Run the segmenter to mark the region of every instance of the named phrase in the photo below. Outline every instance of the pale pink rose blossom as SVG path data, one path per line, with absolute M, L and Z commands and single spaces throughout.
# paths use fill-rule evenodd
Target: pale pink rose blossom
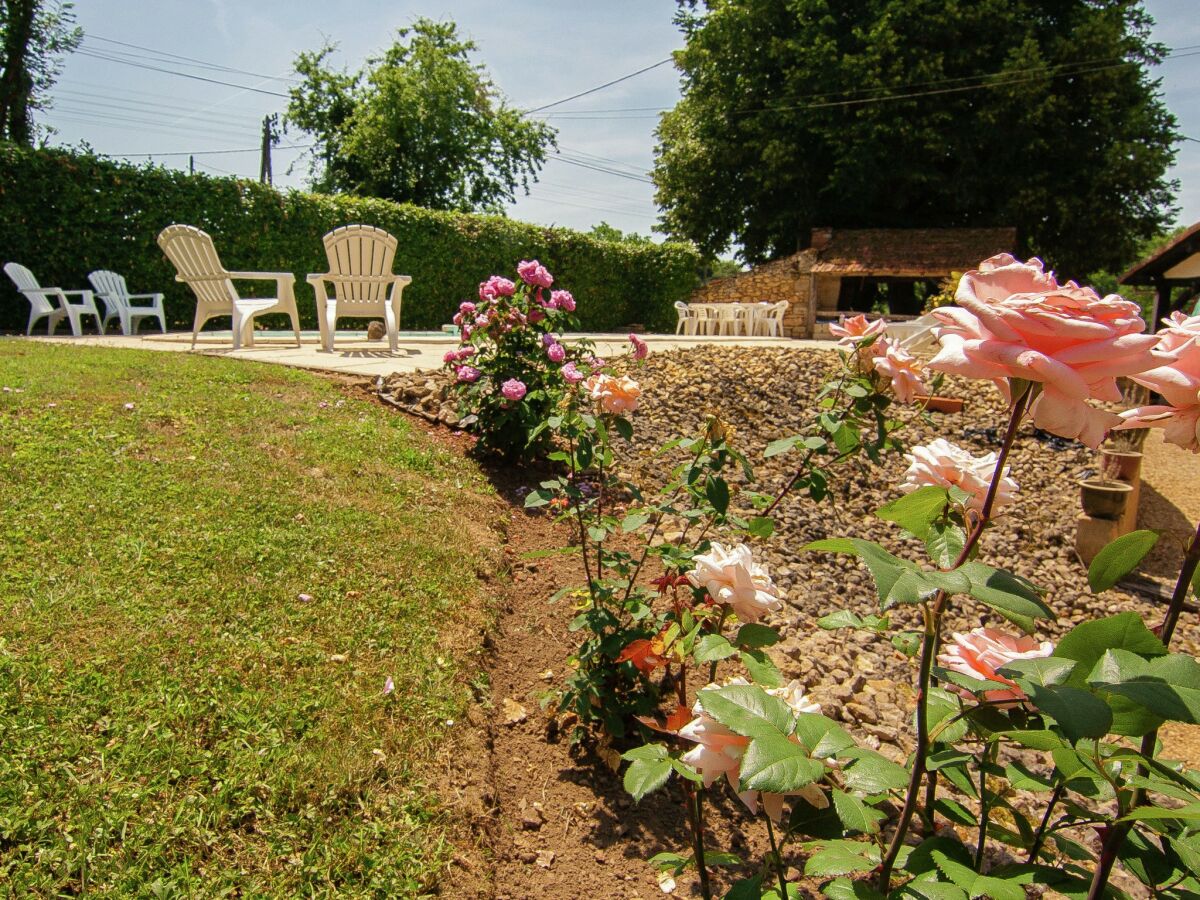
M 1165 404 L 1149 405 L 1129 410 L 1122 414 L 1122 421 L 1117 430 L 1147 427 L 1163 429 L 1163 440 L 1195 453 L 1200 453 L 1200 333 L 1190 337 L 1165 356 L 1166 362 L 1160 366 L 1130 377 L 1136 382 L 1162 395 Z
M 751 739 L 735 733 L 709 716 L 698 699 L 692 710 L 694 719 L 679 730 L 679 736 L 696 743 L 697 747 L 681 756 L 681 760 L 694 768 L 701 776 L 705 787 L 709 787 L 723 775 L 740 799 L 752 813 L 757 814 L 760 801 L 765 812 L 775 821 L 781 821 L 785 796 L 800 796 L 816 808 L 826 808 L 830 803 L 820 786 L 815 782 L 787 795 L 754 791 L 739 792 L 740 762 Z M 784 700 L 796 713 L 820 713 L 820 706 L 808 699 L 797 680 L 784 687 L 767 690 L 769 694 Z M 726 685 L 748 685 L 744 678 L 736 677 L 726 681 Z M 709 684 L 707 688 L 718 688 L 717 684 Z M 799 743 L 793 735 L 792 740 Z
M 777 589 L 765 567 L 754 560 L 751 549 L 745 543 L 729 548 L 714 542 L 708 553 L 693 557 L 693 569 L 686 573 L 689 582 L 695 587 L 704 589 L 715 602 L 729 606 L 743 623 L 755 623 L 766 614 L 783 608 Z
M 577 369 L 575 364 L 572 360 L 561 367 L 561 373 L 564 379 L 571 384 L 577 384 L 583 381 L 586 376 Z
M 518 263 L 517 270 L 518 274 L 527 284 L 545 288 L 551 287 L 554 278 L 538 260 L 525 260 Z
M 547 355 L 550 361 L 556 363 L 561 363 L 564 361 L 566 354 L 565 348 L 560 343 L 552 343 L 547 349 Z
M 1045 658 L 1053 653 L 1054 645 L 1049 641 L 1038 642 L 1035 638 L 1025 635 L 1013 635 L 996 628 L 982 627 L 974 629 L 967 634 L 955 633 L 938 658 L 939 665 L 956 673 L 980 680 L 998 682 L 1002 687 L 984 692 L 984 698 L 989 701 L 1004 702 L 1021 702 L 1027 699 L 1023 690 L 1007 677 L 997 674 L 997 670 L 1016 660 Z M 969 699 L 974 696 L 963 688 L 955 688 Z
M 1070 282 L 1061 286 L 1036 257 L 1024 264 L 1009 254 L 998 254 L 964 275 L 955 294 L 958 306 L 934 310 L 932 314 L 944 325 L 936 330 L 942 348 L 929 365 L 934 369 L 971 378 L 990 379 L 1008 396 L 1010 378 L 1042 383 L 1043 389 L 1030 408 L 1035 426 L 1098 448 L 1106 432 L 1121 421 L 1117 415 L 1089 406 L 1088 399 L 1117 402 L 1122 398 L 1115 379 L 1147 370 L 1157 362 L 1151 352 L 1158 338 L 1147 333 L 1138 306 L 1114 294 L 1101 298 L 1095 291 Z
M 902 492 L 909 493 L 925 486 L 951 487 L 956 486 L 972 495 L 966 506 L 978 511 L 982 509 L 997 460 L 995 452 L 975 457 L 962 448 L 942 438 L 938 438 L 925 445 L 913 446 L 911 454 L 904 454 L 910 465 L 904 474 L 906 479 L 898 486 Z M 1019 485 L 1009 476 L 1011 469 L 1005 466 L 992 508 L 993 515 L 1013 502 Z
M 861 343 L 871 338 L 881 336 L 886 332 L 887 324 L 885 320 L 881 318 L 870 321 L 862 314 L 847 318 L 843 316 L 839 318 L 839 322 L 830 325 L 830 333 L 840 338 L 839 346 L 852 351 Z
M 518 379 L 512 378 L 505 381 L 501 386 L 501 394 L 507 399 L 511 401 L 519 401 L 526 395 L 527 391 L 526 385 Z
M 638 383 L 628 376 L 613 376 L 601 373 L 593 375 L 585 382 L 583 387 L 602 412 L 618 415 L 636 410 L 641 396 L 641 389 Z
M 568 312 L 573 312 L 576 308 L 576 302 L 573 296 L 569 291 L 561 290 L 552 291 L 549 305 L 555 308 Z
M 899 343 L 881 337 L 870 349 L 875 352 L 871 355 L 874 369 L 889 380 L 893 391 L 900 403 L 911 403 L 918 393 L 927 393 L 928 389 L 923 380 L 924 367 L 921 362 L 900 347 Z
M 648 356 L 649 350 L 648 344 L 636 334 L 631 333 L 627 336 L 632 348 L 632 354 L 636 360 L 643 360 Z
M 482 374 L 480 370 L 471 366 L 465 365 L 459 365 L 456 370 L 456 377 L 459 382 L 468 383 L 476 382 Z
M 1170 352 L 1178 349 L 1190 340 L 1200 336 L 1200 315 L 1188 316 L 1177 310 L 1169 316 L 1161 320 L 1164 328 L 1158 332 L 1159 342 L 1156 349 L 1161 352 Z

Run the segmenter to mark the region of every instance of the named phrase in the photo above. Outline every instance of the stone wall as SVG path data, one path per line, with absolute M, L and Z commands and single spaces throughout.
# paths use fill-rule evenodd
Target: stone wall
M 789 301 L 790 305 L 784 319 L 784 334 L 790 337 L 805 337 L 809 334 L 810 269 L 815 257 L 814 251 L 804 251 L 789 257 L 764 264 L 733 276 L 711 280 L 696 290 L 690 298 L 691 302 L 710 303 L 743 302 L 747 303 Z

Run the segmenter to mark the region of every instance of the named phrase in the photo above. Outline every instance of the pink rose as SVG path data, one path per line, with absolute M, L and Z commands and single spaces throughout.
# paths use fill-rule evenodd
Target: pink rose
M 487 281 L 480 284 L 479 293 L 480 299 L 489 302 L 494 301 L 501 296 L 512 296 L 515 292 L 515 285 L 512 281 L 497 275 L 491 275 Z
M 830 325 L 830 332 L 835 336 L 840 337 L 839 346 L 852 350 L 867 339 L 883 335 L 887 330 L 887 322 L 881 318 L 869 322 L 865 315 L 858 315 L 850 318 L 841 316 L 838 323 Z
M 456 377 L 459 382 L 470 383 L 476 382 L 480 377 L 482 373 L 478 369 L 468 365 L 460 365 L 456 370 Z
M 443 364 L 452 364 L 458 362 L 458 352 L 455 350 L 449 350 L 443 355 Z
M 1200 337 L 1200 314 L 1189 317 L 1182 312 L 1176 311 L 1166 318 L 1162 319 L 1162 323 L 1165 327 L 1158 333 L 1159 341 L 1156 349 L 1161 352 L 1168 352 L 1176 350 L 1193 338 Z
M 511 401 L 519 401 L 526 395 L 527 391 L 526 385 L 522 381 L 512 378 L 505 381 L 501 387 L 501 394 L 507 399 Z
M 997 670 L 1016 660 L 1044 658 L 1053 654 L 1054 646 L 1051 642 L 1038 642 L 1033 637 L 1012 635 L 999 629 L 982 627 L 974 629 L 967 634 L 955 633 L 952 640 L 938 656 L 938 663 L 944 668 L 975 679 L 997 682 L 1003 687 L 983 692 L 986 700 L 1020 702 L 1027 699 L 1023 690 L 1010 679 L 998 674 Z M 965 696 L 974 697 L 971 693 L 961 688 L 955 688 Z
M 564 379 L 571 384 L 577 384 L 585 379 L 586 376 L 577 369 L 574 361 L 564 364 L 560 371 Z
M 945 325 L 936 330 L 942 347 L 929 367 L 966 377 L 991 379 L 1007 395 L 1011 378 L 1040 382 L 1044 387 L 1030 409 L 1037 427 L 1097 448 L 1107 431 L 1121 421 L 1117 415 L 1089 406 L 1088 399 L 1117 402 L 1121 397 L 1115 377 L 1132 375 L 1150 368 L 1155 360 L 1151 352 L 1158 339 L 1146 333 L 1137 305 L 1112 294 L 1101 299 L 1094 291 L 1071 282 L 1060 286 L 1037 258 L 1023 264 L 1009 254 L 999 254 L 964 275 L 955 294 L 958 306 L 935 310 L 933 315 Z
M 870 348 L 876 352 L 872 356 L 874 369 L 889 380 L 893 391 L 900 402 L 911 403 L 918 392 L 929 391 L 922 379 L 924 368 L 920 361 L 902 349 L 897 342 L 882 337 Z
M 457 359 L 460 361 L 471 358 L 476 352 L 476 348 L 468 346 L 460 349 L 457 352 Z
M 1164 441 L 1200 454 L 1200 334 L 1195 334 L 1178 344 L 1181 329 L 1170 333 L 1164 333 L 1164 342 L 1177 345 L 1169 354 L 1161 355 L 1167 361 L 1162 365 L 1130 377 L 1136 382 L 1162 395 L 1166 405 L 1148 405 L 1123 412 L 1118 430 L 1143 427 L 1162 428 Z
M 830 803 L 818 784 L 810 784 L 786 795 L 752 791 L 738 792 L 740 777 L 740 763 L 751 739 L 735 733 L 709 716 L 698 699 L 692 710 L 694 718 L 678 730 L 679 736 L 698 745 L 680 758 L 698 772 L 707 788 L 723 775 L 742 801 L 752 813 L 757 814 L 760 799 L 765 812 L 776 822 L 781 821 L 785 796 L 800 796 L 817 808 L 827 808 Z M 767 690 L 766 693 L 783 699 L 795 713 L 820 713 L 821 707 L 807 698 L 798 680 L 784 687 Z M 725 685 L 748 684 L 744 679 L 737 677 L 729 680 Z M 707 688 L 716 689 L 719 685 L 711 684 Z M 799 743 L 793 735 L 792 740 Z
M 605 360 L 596 356 L 592 356 L 586 361 L 593 372 L 595 372 L 603 368 L 606 364 Z
M 536 309 L 531 309 L 527 315 L 527 322 L 530 324 L 534 324 L 545 319 L 546 315 L 543 311 Z
M 547 355 L 550 360 L 555 363 L 562 363 L 565 358 L 566 354 L 565 348 L 560 343 L 552 343 L 547 349 Z
M 766 568 L 754 560 L 751 549 L 744 544 L 729 548 L 714 542 L 707 554 L 694 556 L 692 561 L 694 568 L 685 574 L 692 585 L 705 590 L 714 602 L 729 606 L 743 623 L 755 623 L 767 613 L 783 608 L 777 590 Z
M 978 511 L 982 509 L 997 460 L 994 452 L 976 458 L 963 449 L 939 437 L 925 445 L 912 447 L 912 453 L 904 455 L 910 464 L 905 473 L 905 481 L 898 487 L 902 492 L 909 493 L 925 486 L 951 487 L 956 486 L 972 495 L 967 506 Z M 1012 502 L 1018 486 L 1009 476 L 1010 468 L 1005 466 L 993 505 L 993 515 Z
M 553 283 L 553 278 L 546 268 L 536 260 L 526 260 L 520 262 L 517 267 L 518 273 L 522 280 L 531 285 L 546 288 L 550 288 Z
M 465 316 L 473 313 L 477 310 L 476 304 L 468 301 L 465 301 L 460 304 L 459 311 Z
M 573 312 L 576 308 L 576 302 L 572 295 L 569 291 L 561 290 L 552 291 L 549 305 L 555 308 L 568 312 Z
M 646 358 L 649 352 L 649 348 L 646 342 L 636 334 L 630 333 L 628 339 L 632 346 L 632 354 L 636 360 L 642 360 Z
M 584 388 L 604 413 L 618 414 L 636 411 L 641 393 L 640 387 L 636 381 L 627 376 L 616 377 L 605 374 L 594 374 L 585 382 Z

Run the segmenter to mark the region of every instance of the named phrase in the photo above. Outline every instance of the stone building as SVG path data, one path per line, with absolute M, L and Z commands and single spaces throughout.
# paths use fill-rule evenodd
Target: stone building
M 886 307 L 889 318 L 905 318 L 919 315 L 925 298 L 945 277 L 972 268 L 993 254 L 1016 250 L 1016 228 L 813 229 L 808 249 L 728 277 L 710 280 L 691 296 L 692 302 L 751 302 L 788 300 L 790 304 L 784 322 L 786 335 L 793 337 L 821 336 L 829 323 L 843 313 L 868 312 L 877 307 Z

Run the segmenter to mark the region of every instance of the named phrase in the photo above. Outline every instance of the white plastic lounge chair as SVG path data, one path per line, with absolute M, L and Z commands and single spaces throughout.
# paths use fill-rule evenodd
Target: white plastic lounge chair
M 107 270 L 98 270 L 90 273 L 88 277 L 98 297 L 103 301 L 106 309 L 101 331 L 106 332 L 111 319 L 118 319 L 122 334 L 128 336 L 136 333 L 139 320 L 145 318 L 157 318 L 161 331 L 165 333 L 165 317 L 163 307 L 163 293 L 130 294 L 123 276 L 115 272 Z M 150 305 L 137 306 L 131 301 L 150 299 Z
M 687 303 L 678 300 L 674 304 L 678 316 L 676 334 L 695 335 L 699 318 L 695 309 L 689 307 Z
M 298 347 L 300 343 L 298 316 L 294 295 L 294 273 L 234 272 L 225 270 L 218 257 L 211 236 L 194 226 L 176 224 L 164 228 L 157 238 L 158 244 L 177 270 L 176 280 L 189 285 L 197 297 L 197 307 L 194 321 L 192 347 L 194 349 L 199 330 L 209 318 L 232 315 L 233 349 L 239 349 L 243 343 L 253 347 L 253 320 L 255 316 L 271 312 L 285 312 L 290 318 Z M 276 281 L 276 296 L 272 298 L 241 298 L 232 284 L 234 280 Z
M 316 296 L 317 315 L 323 349 L 333 351 L 336 320 L 340 317 L 369 318 L 383 317 L 391 353 L 396 353 L 398 346 L 398 336 L 403 289 L 413 280 L 410 276 L 394 274 L 392 270 L 398 240 L 381 229 L 365 225 L 348 225 L 334 229 L 323 238 L 330 270 L 324 274 L 310 274 L 306 279 L 313 288 Z M 328 297 L 326 282 L 333 285 L 333 297 Z
M 30 302 L 31 310 L 26 334 L 31 334 L 34 324 L 42 318 L 49 317 L 47 334 L 53 334 L 62 318 L 67 317 L 73 336 L 79 337 L 82 333 L 82 319 L 86 316 L 95 316 L 98 328 L 102 331 L 101 317 L 95 305 L 93 294 L 91 290 L 66 290 L 56 287 L 41 287 L 29 269 L 15 262 L 4 265 L 4 270 L 19 290 Z M 76 303 L 70 302 L 68 297 L 79 294 L 81 300 Z M 56 309 L 49 298 L 57 299 L 60 308 Z

